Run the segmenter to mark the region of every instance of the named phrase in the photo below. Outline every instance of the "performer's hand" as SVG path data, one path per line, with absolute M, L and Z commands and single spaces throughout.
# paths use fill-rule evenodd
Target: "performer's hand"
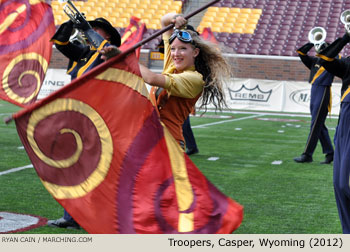
M 107 60 L 121 53 L 121 51 L 117 48 L 119 47 L 113 46 L 112 45 L 110 46 L 105 47 L 100 50 L 99 51 L 100 54 L 102 54 L 101 59 L 106 60 Z
M 182 29 L 186 28 L 186 26 L 188 22 L 184 17 L 182 14 L 178 14 L 173 17 L 172 23 L 174 23 L 176 29 Z
M 91 26 L 89 23 L 85 18 L 85 15 L 83 14 L 81 15 L 77 15 L 77 17 L 76 17 L 79 22 L 78 24 L 74 24 L 74 27 L 80 30 L 85 31 L 93 28 Z

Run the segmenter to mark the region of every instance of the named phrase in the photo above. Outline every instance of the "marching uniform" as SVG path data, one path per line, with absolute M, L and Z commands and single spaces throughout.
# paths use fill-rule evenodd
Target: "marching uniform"
M 109 33 L 113 33 L 111 41 L 106 40 L 91 28 L 83 31 L 84 34 L 91 44 L 92 45 L 87 45 L 71 43 L 69 40 L 74 27 L 73 26 L 73 22 L 69 21 L 62 24 L 54 35 L 51 40 L 54 42 L 57 49 L 70 60 L 67 72 L 71 76 L 72 80 L 79 77 L 90 70 L 105 61 L 101 59 L 101 54 L 97 52 L 104 47 L 112 44 L 120 47 L 120 35 L 113 27 L 113 31 L 107 24 L 108 21 L 102 18 L 98 18 L 93 21 L 89 21 L 90 25 L 105 28 L 106 26 Z
M 308 56 L 307 53 L 313 47 L 313 43 L 308 43 L 297 50 L 300 58 L 306 67 L 310 69 L 309 83 L 311 84 L 311 98 L 310 102 L 311 122 L 310 132 L 307 141 L 303 154 L 311 159 L 308 160 L 312 161 L 312 156 L 317 145 L 318 140 L 320 140 L 323 152 L 326 156 L 326 161 L 322 163 L 330 163 L 333 159 L 334 150 L 332 144 L 325 122 L 330 107 L 331 95 L 331 87 L 334 77 L 334 75 L 325 70 L 321 65 L 321 59 L 316 57 Z M 295 159 L 295 161 L 299 161 Z
M 342 227 L 343 233 L 350 234 L 350 153 L 350 90 L 349 86 L 350 82 L 350 58 L 340 59 L 335 58 L 343 48 L 350 40 L 349 34 L 345 34 L 343 37 L 336 40 L 329 46 L 321 52 L 318 56 L 323 59 L 322 65 L 330 72 L 336 76 L 342 79 L 342 93 L 340 113 L 335 139 L 335 149 L 334 162 L 333 181 L 336 201 L 339 215 Z
M 184 139 L 182 130 L 182 126 L 184 122 L 189 115 L 202 93 L 204 86 L 204 81 L 202 75 L 195 70 L 195 66 L 192 66 L 180 73 L 176 72 L 176 69 L 172 61 L 170 54 L 169 37 L 163 34 L 164 48 L 164 69 L 163 73 L 166 80 L 165 88 L 163 89 L 153 87 L 151 90 L 151 99 L 156 106 L 159 112 L 160 118 L 172 135 L 184 149 Z

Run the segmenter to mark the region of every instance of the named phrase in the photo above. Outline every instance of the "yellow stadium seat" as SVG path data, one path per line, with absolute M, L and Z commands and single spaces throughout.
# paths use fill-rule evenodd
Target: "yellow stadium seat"
M 246 8 L 242 8 L 240 12 L 241 13 L 246 13 L 250 14 L 252 10 L 253 9 Z
M 221 27 L 211 27 L 212 32 L 221 32 Z
M 229 13 L 230 12 L 230 8 L 226 7 L 221 7 L 219 10 L 220 13 Z
M 111 25 L 115 27 L 118 20 L 118 18 L 109 16 L 108 19 L 108 20 L 111 24 Z
M 138 5 L 139 4 L 133 3 L 128 3 L 127 8 L 130 9 L 136 10 Z
M 85 3 L 81 6 L 88 6 L 92 7 L 95 6 L 95 2 L 91 0 L 90 1 L 84 2 Z
M 243 23 L 235 23 L 234 26 L 234 28 L 242 28 L 242 30 L 245 26 L 245 24 Z
M 153 16 L 157 14 L 158 12 L 158 10 L 154 9 L 146 9 L 144 13 L 147 13 L 152 15 Z
M 146 11 L 148 8 L 148 4 L 143 3 L 139 3 L 137 6 L 138 11 L 139 10 L 143 9 L 142 10 Z
M 103 8 L 99 6 L 94 6 L 91 10 L 91 11 L 102 12 L 103 10 Z
M 204 16 L 202 19 L 202 21 L 205 21 L 210 22 L 214 21 L 215 18 L 212 16 Z
M 178 13 L 181 12 L 181 6 L 177 5 L 169 5 L 168 8 L 169 12 L 174 12 Z
M 117 5 L 116 2 L 109 2 L 104 5 L 107 7 L 116 8 Z
M 150 24 L 146 24 L 146 27 L 149 29 L 160 29 L 160 25 L 153 23 L 148 23 Z
M 249 19 L 259 20 L 260 16 L 260 14 L 250 14 Z
M 173 3 L 171 4 L 175 5 L 182 6 L 182 1 L 175 1 L 177 0 L 171 2 Z
M 106 5 L 106 3 L 102 1 L 97 1 L 99 2 L 95 2 L 94 6 L 97 7 L 99 7 L 104 8 Z
M 239 8 L 230 8 L 230 13 L 240 13 L 241 11 L 241 9 Z
M 160 21 L 160 19 L 161 19 L 163 15 L 160 13 L 156 13 L 158 12 L 155 13 L 152 15 L 154 20 L 155 19 L 156 19 Z
M 141 3 L 143 1 L 139 0 L 129 0 L 128 2 L 133 4 L 137 4 L 137 5 Z
M 120 8 L 127 8 L 127 3 L 118 3 L 117 7 Z
M 217 14 L 217 12 L 211 11 L 207 11 L 204 16 L 208 16 L 215 17 Z
M 246 25 L 245 23 L 245 27 L 248 29 L 255 29 L 256 28 L 256 24 L 247 23 Z
M 202 21 L 200 24 L 200 26 L 205 27 L 211 27 L 212 26 L 212 22 L 208 22 Z
M 226 17 L 227 15 L 227 13 L 225 12 L 220 12 L 218 13 L 217 13 L 216 17 Z
M 129 0 L 118 0 L 118 4 L 122 4 L 123 3 L 128 4 L 129 2 Z
M 208 10 L 208 12 L 215 12 L 213 13 L 219 12 L 220 8 L 218 7 L 209 7 Z
M 157 13 L 161 14 L 162 16 L 166 14 L 167 12 L 167 10 L 163 9 L 159 10 L 157 10 Z
M 214 22 L 214 23 L 221 22 L 221 23 L 225 21 L 225 18 L 223 17 L 217 17 L 219 16 L 215 17 Z
M 232 31 L 232 33 L 244 33 L 244 32 L 242 28 L 234 28 Z
M 150 4 L 158 6 L 162 4 L 162 1 L 160 0 L 150 0 L 149 2 Z
M 223 27 L 232 27 L 230 28 L 234 27 L 235 23 L 231 23 L 225 22 L 224 24 L 223 22 Z
M 144 13 L 142 16 L 142 18 L 151 19 L 153 18 L 153 15 L 149 13 Z
M 241 13 L 235 13 L 231 12 L 227 14 L 227 17 L 233 17 L 237 18 L 240 14 Z
M 132 8 L 124 8 L 123 12 L 125 13 L 129 13 L 132 14 L 136 11 Z
M 256 29 L 252 29 L 248 28 L 243 30 L 244 33 L 253 34 L 255 30 Z
M 252 13 L 257 14 L 262 14 L 262 9 L 252 9 Z
M 222 27 L 220 31 L 222 32 L 231 33 L 233 31 L 233 27 L 229 27 L 225 26 L 226 27 Z
M 145 10 L 143 9 L 137 9 L 133 11 L 133 15 L 140 14 L 146 13 L 145 12 Z
M 167 5 L 159 5 L 158 8 L 160 10 L 168 10 L 169 8 L 169 6 Z
M 59 2 L 52 2 L 51 7 L 53 11 L 62 10 L 62 7 L 57 3 Z
M 120 17 L 120 13 L 118 12 L 113 11 L 109 13 L 108 17 L 119 18 Z
M 240 13 L 239 17 L 238 15 L 239 19 L 244 19 L 242 18 L 248 19 L 249 18 L 249 14 L 247 13 Z
M 237 19 L 236 17 L 236 22 L 241 23 L 248 23 L 249 21 L 248 17 L 243 17 L 240 15 Z
M 234 23 L 238 20 L 234 17 L 228 17 L 225 19 L 225 23 Z

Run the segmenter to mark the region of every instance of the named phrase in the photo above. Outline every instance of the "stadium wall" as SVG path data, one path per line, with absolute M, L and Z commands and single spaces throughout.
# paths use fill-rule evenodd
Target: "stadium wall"
M 275 80 L 302 81 L 308 81 L 309 74 L 309 70 L 303 65 L 298 57 L 263 56 L 255 55 L 239 55 L 228 54 L 226 55 L 235 67 L 235 77 L 240 78 L 254 79 Z M 69 60 L 63 56 L 55 47 L 53 53 L 49 67 L 56 69 L 66 69 Z M 159 67 L 162 65 L 150 59 L 150 54 L 149 50 L 141 50 L 140 62 L 152 68 L 155 66 Z M 336 77 L 335 82 L 341 82 Z

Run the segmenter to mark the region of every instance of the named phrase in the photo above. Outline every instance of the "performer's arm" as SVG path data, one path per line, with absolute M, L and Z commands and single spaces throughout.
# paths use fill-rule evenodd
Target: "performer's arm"
M 344 77 L 349 66 L 348 60 L 339 59 L 339 54 L 343 48 L 350 40 L 350 36 L 346 33 L 342 38 L 339 38 L 320 52 L 320 53 L 316 55 L 322 59 L 321 65 L 324 66 L 327 71 L 340 78 Z
M 51 41 L 55 43 L 56 48 L 64 55 L 69 59 L 73 61 L 77 61 L 82 58 L 84 54 L 88 51 L 89 51 L 89 47 L 85 46 L 79 45 L 74 44 L 69 41 L 71 35 L 74 27 L 74 25 L 72 21 L 67 21 L 61 25 L 57 31 L 51 39 Z
M 301 60 L 307 68 L 311 69 L 313 64 L 315 60 L 315 58 L 307 55 L 307 54 L 311 49 L 314 45 L 315 44 L 309 43 L 308 43 L 304 45 L 297 50 L 298 56 L 299 56 Z

